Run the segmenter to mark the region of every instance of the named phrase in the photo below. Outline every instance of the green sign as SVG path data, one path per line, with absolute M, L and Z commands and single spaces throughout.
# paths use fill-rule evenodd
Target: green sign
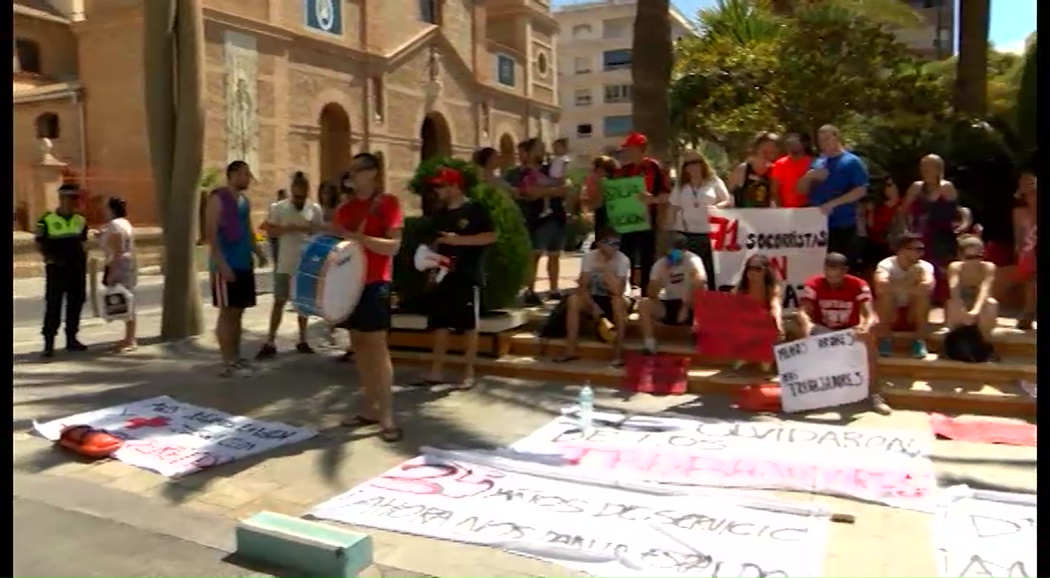
M 607 178 L 602 180 L 602 189 L 605 201 L 605 206 L 609 224 L 620 234 L 641 231 L 651 230 L 648 207 L 641 199 L 641 195 L 646 192 L 646 184 L 643 176 L 612 179 Z

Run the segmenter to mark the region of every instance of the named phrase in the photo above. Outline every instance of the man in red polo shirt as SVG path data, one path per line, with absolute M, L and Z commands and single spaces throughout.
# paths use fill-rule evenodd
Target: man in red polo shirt
M 799 208 L 807 206 L 807 197 L 804 191 L 800 191 L 797 186 L 801 178 L 808 172 L 813 160 L 811 149 L 812 145 L 808 136 L 790 132 L 785 138 L 787 154 L 773 163 L 772 170 L 772 192 L 774 201 L 779 208 Z
M 879 414 L 888 415 L 893 411 L 878 392 L 876 374 L 878 354 L 872 328 L 877 319 L 872 302 L 872 292 L 867 282 L 858 277 L 848 274 L 848 259 L 845 255 L 833 252 L 826 256 L 824 274 L 812 277 L 806 283 L 801 297 L 799 310 L 794 313 L 793 323 L 788 324 L 787 332 L 790 340 L 852 328 L 857 339 L 864 342 L 867 349 L 871 392 L 870 399 L 874 410 Z
M 381 428 L 381 440 L 395 442 L 402 438 L 402 432 L 394 422 L 392 395 L 393 367 L 387 343 L 387 338 L 391 320 L 391 306 L 390 302 L 393 258 L 400 248 L 403 217 L 399 201 L 396 196 L 383 193 L 381 163 L 376 154 L 360 153 L 353 157 L 350 174 L 353 184 L 353 194 L 335 211 L 330 234 L 359 242 L 365 252 L 366 266 L 365 285 L 355 311 L 339 326 L 349 330 L 356 353 L 354 357 L 366 399 L 366 407 L 343 424 L 350 427 L 378 424 Z

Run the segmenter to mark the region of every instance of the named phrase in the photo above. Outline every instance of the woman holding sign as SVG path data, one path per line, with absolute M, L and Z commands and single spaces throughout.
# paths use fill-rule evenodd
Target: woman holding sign
M 671 227 L 685 238 L 687 249 L 701 258 L 705 271 L 709 273 L 706 282 L 709 290 L 715 290 L 715 280 L 713 258 L 709 236 L 710 228 L 708 209 L 732 207 L 733 201 L 723 181 L 716 175 L 707 159 L 698 152 L 690 150 L 683 153 L 683 162 L 678 176 L 679 182 L 670 195 L 669 201 L 671 208 L 670 217 Z
M 782 322 L 782 296 L 779 281 L 776 274 L 772 268 L 769 259 L 765 255 L 757 254 L 751 256 L 746 263 L 746 267 L 734 292 L 738 294 L 746 295 L 758 301 L 770 314 L 779 334 L 783 339 L 784 333 Z M 762 363 L 760 368 L 763 373 L 768 374 L 773 372 L 773 367 L 771 363 Z M 738 372 L 745 368 L 746 362 L 738 361 L 733 365 L 733 370 Z

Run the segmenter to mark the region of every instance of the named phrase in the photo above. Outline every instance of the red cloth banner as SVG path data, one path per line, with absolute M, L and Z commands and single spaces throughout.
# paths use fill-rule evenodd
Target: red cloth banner
M 744 295 L 713 291 L 698 291 L 694 298 L 694 327 L 697 337 L 697 351 L 705 356 L 754 362 L 772 362 L 774 358 L 773 348 L 778 339 L 778 332 L 770 313 L 751 297 Z
M 655 355 L 646 355 L 633 352 L 626 355 L 623 387 L 629 391 L 659 395 L 680 395 L 687 392 L 689 357 L 678 355 L 659 354 Z

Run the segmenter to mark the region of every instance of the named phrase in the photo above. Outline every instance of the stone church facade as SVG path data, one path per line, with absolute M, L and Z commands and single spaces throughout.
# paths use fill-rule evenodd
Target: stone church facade
M 387 162 L 387 188 L 393 192 L 402 192 L 420 159 L 434 155 L 468 156 L 478 146 L 494 146 L 511 156 L 517 141 L 533 136 L 553 141 L 559 120 L 555 47 L 556 26 L 546 0 L 205 0 L 205 170 L 217 170 L 236 158 L 250 162 L 259 181 L 251 191 L 260 212 L 297 169 L 307 171 L 315 186 L 323 179 L 335 179 L 358 151 L 382 152 Z M 115 193 L 128 198 L 135 222 L 155 224 L 143 88 L 143 0 L 15 0 L 15 123 L 16 213 L 20 199 L 30 214 L 51 201 L 39 197 L 42 184 L 55 182 L 55 173 L 82 180 L 96 198 Z

